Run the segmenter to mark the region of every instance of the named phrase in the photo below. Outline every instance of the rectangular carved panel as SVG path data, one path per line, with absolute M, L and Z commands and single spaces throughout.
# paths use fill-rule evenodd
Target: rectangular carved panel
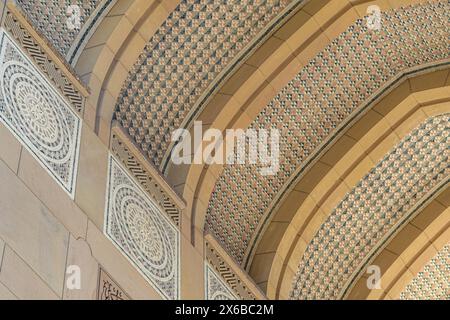
M 0 121 L 12 132 L 65 191 L 74 199 L 74 196 L 79 152 L 81 125 L 81 120 L 66 101 L 20 48 L 7 33 L 0 29 Z
M 174 300 L 179 298 L 179 260 L 180 249 L 178 229 L 159 207 L 143 190 L 139 185 L 114 157 L 110 154 L 109 161 L 107 195 L 105 218 L 105 234 L 133 265 L 164 298 Z

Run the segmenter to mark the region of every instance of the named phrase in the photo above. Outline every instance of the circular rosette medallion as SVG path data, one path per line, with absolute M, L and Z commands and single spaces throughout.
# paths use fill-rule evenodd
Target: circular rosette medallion
M 6 107 L 10 115 L 10 120 L 14 122 L 14 127 L 22 131 L 23 136 L 40 152 L 43 157 L 52 162 L 57 163 L 66 163 L 71 155 L 71 136 L 63 112 L 63 107 L 56 97 L 49 90 L 46 84 L 39 80 L 29 68 L 21 62 L 11 61 L 4 64 L 1 71 L 0 82 L 1 89 L 6 103 Z
M 126 185 L 121 185 L 116 190 L 114 208 L 116 215 L 118 228 L 118 232 L 121 233 L 121 238 L 125 239 L 126 243 L 132 253 L 138 261 L 148 269 L 152 271 L 152 276 L 159 280 L 164 282 L 172 279 L 175 273 L 173 251 L 166 224 L 159 217 L 158 208 L 148 201 L 143 198 L 138 192 Z

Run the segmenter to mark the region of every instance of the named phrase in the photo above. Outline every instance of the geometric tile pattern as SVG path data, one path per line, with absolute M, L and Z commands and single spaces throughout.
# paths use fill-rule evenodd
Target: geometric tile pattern
M 75 183 L 77 171 L 81 126 L 81 121 L 66 101 L 59 94 L 9 36 L 6 32 L 0 29 L 0 120 L 22 143 L 64 190 L 73 198 L 75 190 Z
M 206 300 L 239 300 L 233 292 L 225 283 L 216 273 L 214 269 L 207 263 L 205 261 L 205 286 L 206 290 L 205 295 Z
M 130 148 L 131 141 L 125 138 L 123 140 L 116 132 L 112 131 L 111 136 L 110 147 L 111 151 L 133 175 L 147 193 L 164 211 L 173 221 L 177 227 L 180 225 L 181 214 L 181 210 L 168 194 L 155 179 L 146 167 L 144 163 L 145 160 L 141 161 L 133 152 Z M 122 130 L 120 127 L 118 130 Z
M 400 300 L 450 300 L 450 243 L 449 243 L 431 259 L 404 290 L 400 295 Z
M 110 154 L 105 220 L 105 234 L 149 282 L 164 298 L 174 300 L 179 298 L 179 232 L 168 217 L 162 211 L 146 194 L 114 157 Z
M 206 222 L 208 229 L 234 259 L 240 263 L 245 263 L 269 213 L 271 206 L 283 192 L 290 178 L 295 178 L 310 157 L 313 157 L 319 148 L 330 139 L 352 114 L 365 106 L 372 96 L 403 71 L 428 63 L 435 63 L 449 58 L 448 35 L 448 22 L 450 18 L 450 5 L 448 1 L 440 1 L 421 4 L 384 12 L 381 31 L 372 31 L 367 29 L 366 24 L 362 19 L 358 20 L 314 57 L 260 113 L 249 127 L 256 129 L 278 129 L 280 133 L 280 169 L 276 175 L 263 177 L 259 173 L 260 168 L 255 165 L 233 165 L 225 166 L 217 181 L 209 203 Z
M 87 20 L 82 24 L 81 28 L 76 37 L 72 42 L 72 44 L 69 50 L 66 54 L 66 60 L 71 66 L 75 66 L 82 51 L 99 25 L 117 2 L 119 0 L 101 0 L 96 6 L 95 10 L 91 11 L 88 17 L 86 17 Z
M 245 283 L 236 273 L 227 261 L 226 261 L 209 241 L 205 241 L 205 260 L 209 267 L 213 269 L 220 278 L 224 280 L 222 281 L 227 284 L 227 288 L 231 288 L 234 293 L 235 291 L 235 296 L 243 300 L 255 300 L 257 299 L 254 293 L 249 289 Z
M 287 6 L 290 0 L 182 0 L 150 40 L 135 65 L 130 71 L 117 103 L 115 117 L 154 164 L 158 167 L 170 143 L 171 133 L 179 127 L 190 110 L 207 87 L 235 56 L 274 18 Z
M 39 44 L 40 40 L 33 36 L 26 28 L 21 21 L 16 15 L 16 13 L 8 9 L 5 13 L 4 16 L 3 26 L 33 61 L 35 65 L 41 69 L 57 90 L 67 98 L 71 105 L 79 114 L 83 114 L 84 104 L 84 100 L 83 96 L 61 68 L 61 67 L 56 64 L 46 51 Z
M 450 113 L 427 120 L 407 136 L 382 159 L 341 201 L 322 225 L 307 247 L 300 261 L 290 297 L 294 299 L 337 299 L 350 277 L 369 254 L 383 239 L 394 231 L 397 225 L 407 219 L 407 213 L 436 186 L 450 177 Z
M 81 30 L 77 29 L 72 30 L 68 28 L 66 10 L 71 5 L 77 5 L 81 8 L 80 15 L 80 22 L 82 27 L 101 1 L 102 0 L 27 0 L 17 0 L 17 2 L 35 28 L 49 40 L 53 46 L 62 56 L 66 55 L 75 39 Z

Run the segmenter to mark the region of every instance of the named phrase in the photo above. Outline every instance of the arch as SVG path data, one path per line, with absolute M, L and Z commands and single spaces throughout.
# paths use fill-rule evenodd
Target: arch
M 398 299 L 401 292 L 409 282 L 409 280 L 417 274 L 434 254 L 450 241 L 450 226 L 449 222 L 450 214 L 450 204 L 447 200 L 450 194 L 450 190 L 448 187 L 442 192 L 414 217 L 404 225 L 401 229 L 376 256 L 371 263 L 380 266 L 382 270 L 382 275 L 380 283 L 380 289 L 373 290 L 369 290 L 365 283 L 368 275 L 362 274 L 358 280 L 352 287 L 347 296 L 348 299 Z
M 223 131 L 228 128 L 247 128 L 256 116 L 295 75 L 321 50 L 339 34 L 345 30 L 349 24 L 360 18 L 364 17 L 368 1 L 357 2 L 339 1 L 316 1 L 306 4 L 260 47 L 211 100 L 198 117 L 208 127 L 218 128 Z M 212 192 L 216 181 L 223 169 L 220 165 L 207 166 L 199 165 L 192 165 L 179 168 L 168 168 L 168 178 L 182 193 L 188 204 L 187 212 L 192 222 L 191 226 L 193 237 L 197 233 L 197 238 L 201 238 L 209 200 L 209 196 Z M 370 1 L 383 9 L 397 8 L 399 4 L 389 4 L 384 1 Z
M 201 232 L 202 228 L 202 223 L 208 209 L 216 213 L 216 217 L 208 224 L 217 230 L 213 230 L 213 232 L 216 237 L 218 237 L 227 250 L 235 250 L 231 248 L 239 247 L 239 252 L 236 251 L 231 253 L 239 263 L 251 256 L 251 252 L 246 249 L 252 247 L 248 241 L 248 235 L 259 234 L 254 228 L 261 228 L 261 225 L 255 226 L 258 222 L 265 219 L 259 215 L 259 213 L 251 218 L 257 222 L 255 225 L 246 225 L 244 221 L 235 222 L 240 226 L 245 226 L 247 234 L 239 235 L 235 235 L 232 230 L 222 228 L 221 223 L 227 221 L 232 218 L 227 218 L 223 214 L 227 209 L 230 216 L 231 217 L 233 210 L 229 210 L 224 207 L 231 203 L 239 203 L 239 199 L 230 200 L 234 196 L 223 194 L 229 185 L 236 184 L 241 188 L 243 183 L 235 181 L 240 181 L 239 176 L 246 176 L 247 178 L 244 184 L 249 184 L 249 175 L 252 179 L 250 184 L 256 185 L 256 182 L 270 185 L 273 181 L 267 182 L 269 181 L 263 179 L 259 180 L 253 178 L 255 176 L 254 172 L 248 172 L 243 169 L 243 171 L 238 173 L 235 169 L 230 169 L 230 172 L 222 173 L 223 168 L 220 166 L 211 166 L 204 171 L 203 172 L 201 166 L 192 166 L 189 174 L 193 176 L 197 175 L 202 181 L 197 184 L 195 177 L 194 182 L 184 190 L 186 196 L 194 200 L 194 206 L 193 210 L 197 216 L 195 219 L 195 232 Z M 277 204 L 278 199 L 273 199 L 283 195 L 290 185 L 289 182 L 295 178 L 297 174 L 290 174 L 292 173 L 286 173 L 288 183 L 287 181 L 281 189 L 276 186 L 274 194 L 264 195 L 267 190 L 260 190 L 257 192 L 248 188 L 243 190 L 246 197 L 253 195 L 254 199 L 247 198 L 248 203 L 244 204 L 252 208 L 244 212 L 240 212 L 239 215 L 245 217 L 251 216 L 249 212 L 254 212 L 255 207 L 264 208 L 264 215 L 267 215 L 270 210 L 266 210 L 266 208 Z M 245 128 L 255 119 L 247 113 L 242 111 L 240 103 L 229 102 L 237 110 L 234 128 L 244 127 Z M 403 76 L 406 77 L 412 70 L 409 68 L 405 68 L 400 74 L 387 76 L 389 78 L 395 80 L 385 82 L 377 88 L 376 93 L 373 92 L 367 99 L 370 103 L 371 100 L 379 97 L 380 92 L 384 93 L 386 88 Z M 413 14 L 407 10 L 429 10 L 428 5 L 433 6 L 428 3 L 427 4 L 411 7 L 404 9 L 399 9 L 396 11 L 408 16 Z M 221 199 L 228 199 L 220 204 L 220 200 L 214 199 L 214 194 L 212 202 L 208 197 L 215 188 L 221 191 Z M 249 92 L 253 92 L 251 86 L 246 87 L 245 85 L 240 88 Z M 268 114 L 274 110 L 267 107 L 264 112 Z M 261 196 L 266 201 L 270 203 L 268 204 L 256 198 Z M 357 107 L 361 108 L 368 102 L 361 102 Z M 334 39 L 334 44 L 339 43 L 342 38 Z M 222 179 L 219 188 L 216 181 Z M 342 123 L 338 126 L 340 131 L 344 125 Z M 258 111 L 265 105 L 259 104 Z M 430 27 L 438 32 L 439 28 Z M 258 125 L 266 125 L 267 123 L 263 122 Z M 324 51 L 328 54 L 332 49 Z M 237 236 L 234 240 L 230 240 L 233 236 Z M 242 241 L 242 237 L 247 238 L 246 241 Z M 283 120 L 278 120 L 278 123 L 283 123 Z M 312 68 L 314 67 L 311 62 L 309 66 Z M 314 72 L 309 73 L 305 71 L 305 74 L 313 74 Z M 427 62 L 421 65 L 423 66 L 427 66 Z M 443 77 L 445 78 L 448 74 L 444 73 Z M 265 117 L 260 116 L 259 121 Z M 290 72 L 294 69 L 291 65 Z M 190 181 L 190 177 L 188 176 L 188 184 Z M 343 30 L 346 27 L 342 26 Z M 322 65 L 319 60 L 319 65 Z M 390 68 L 390 73 L 393 68 Z M 230 174 L 231 170 L 234 173 Z M 434 4 L 439 6 L 441 4 Z M 380 72 L 376 74 L 383 74 Z M 255 240 L 252 238 L 251 242 Z M 344 38 L 348 33 L 343 36 Z M 345 118 L 348 120 L 347 115 Z M 441 61 L 437 61 L 439 64 Z M 350 125 L 348 122 L 346 125 Z M 229 241 L 235 241 L 232 243 Z M 343 25 L 348 26 L 348 24 Z M 260 115 L 261 113 L 256 113 Z
M 429 117 L 448 112 L 450 107 L 448 87 L 439 89 L 433 89 L 411 94 L 420 100 L 420 102 L 412 100 L 409 96 L 388 113 L 385 120 L 393 124 L 384 128 L 381 123 L 372 127 L 334 166 L 330 172 L 324 177 L 320 181 L 298 208 L 277 249 L 271 267 L 267 295 L 271 298 L 283 297 L 287 298 L 297 265 L 304 253 L 307 246 L 322 224 L 339 202 L 350 189 L 349 188 L 362 178 L 371 167 L 376 163 L 413 128 Z M 339 176 L 339 172 L 344 172 L 344 176 Z M 358 162 L 362 163 L 355 166 Z
M 118 0 L 98 26 L 79 56 L 75 69 L 85 83 L 89 86 L 91 93 L 86 102 L 85 113 L 85 122 L 92 127 L 105 144 L 109 146 L 109 140 L 114 109 L 122 85 L 138 57 L 144 49 L 145 45 L 180 1 L 137 0 L 137 1 Z

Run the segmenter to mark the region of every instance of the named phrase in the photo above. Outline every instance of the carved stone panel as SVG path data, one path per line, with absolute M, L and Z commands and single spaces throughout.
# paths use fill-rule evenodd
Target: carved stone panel
M 74 197 L 78 158 L 80 142 L 81 120 L 66 101 L 54 88 L 41 72 L 37 69 L 29 58 L 22 52 L 20 48 L 10 37 L 7 33 L 1 30 L 0 37 L 0 120 L 22 143 L 38 161 L 72 198 Z

